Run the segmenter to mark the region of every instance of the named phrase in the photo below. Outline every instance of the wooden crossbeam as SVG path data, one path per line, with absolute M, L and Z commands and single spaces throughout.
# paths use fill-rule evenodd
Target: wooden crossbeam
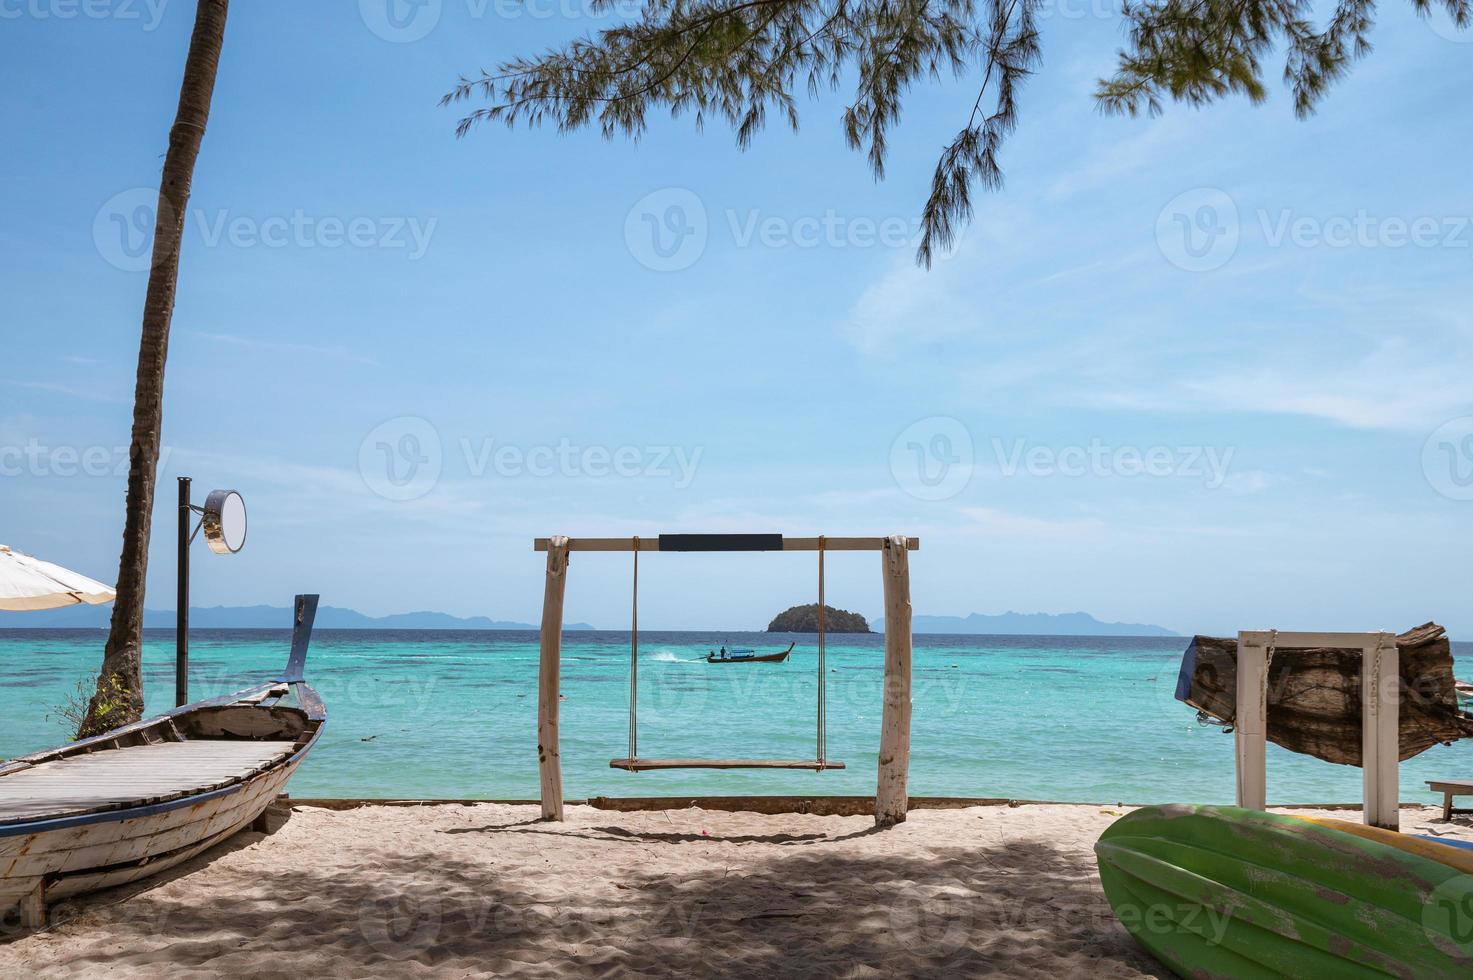
M 845 769 L 846 765 L 842 761 L 737 759 L 635 759 L 619 758 L 610 761 L 610 767 L 632 772 L 652 770 L 697 769 L 779 769 L 819 771 L 829 769 Z
M 644 552 L 675 551 L 685 552 L 704 551 L 764 551 L 817 552 L 821 540 L 817 537 L 788 537 L 765 535 L 659 535 L 639 538 L 639 551 Z M 634 552 L 633 536 L 616 538 L 568 538 L 568 551 L 603 552 Z M 822 538 L 825 551 L 881 551 L 885 546 L 885 537 L 826 537 Z M 535 538 L 534 550 L 541 553 L 548 550 L 550 538 Z M 907 550 L 919 550 L 920 538 L 908 537 Z M 675 546 L 668 543 L 670 539 L 685 539 Z M 667 539 L 666 547 L 661 546 L 661 538 Z M 730 537 L 729 543 L 719 540 Z

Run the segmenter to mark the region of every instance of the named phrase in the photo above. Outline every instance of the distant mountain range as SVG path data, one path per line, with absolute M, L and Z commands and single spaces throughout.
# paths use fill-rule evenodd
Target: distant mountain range
M 953 616 L 912 615 L 912 633 L 1019 635 L 1071 636 L 1179 636 L 1176 632 L 1157 625 L 1104 622 L 1087 613 L 1081 612 L 1059 614 L 1025 613 L 1010 612 L 994 615 L 973 613 L 965 617 Z M 871 628 L 877 632 L 883 632 L 883 620 L 874 620 Z
M 1000 615 L 972 614 L 966 617 L 913 615 L 912 628 L 914 633 L 1088 636 L 1178 636 L 1175 632 L 1156 625 L 1103 622 L 1084 612 L 1057 614 L 1008 612 Z M 462 618 L 440 612 L 426 611 L 374 617 L 346 608 L 323 606 L 318 611 L 315 626 L 328 629 L 538 630 L 536 624 L 477 617 Z M 291 609 L 263 606 L 191 608 L 190 626 L 197 629 L 289 629 Z M 107 628 L 112 607 L 79 605 L 50 610 L 19 613 L 0 612 L 0 628 Z M 173 610 L 145 610 L 144 626 L 149 629 L 173 629 L 175 615 Z M 596 629 L 587 623 L 564 624 L 569 631 Z M 883 632 L 883 620 L 872 620 L 870 629 Z
M 415 612 L 378 617 L 373 617 L 345 608 L 320 606 L 314 624 L 322 629 L 439 629 L 462 630 L 538 630 L 538 625 L 478 617 L 462 618 L 439 612 Z M 190 608 L 190 627 L 203 629 L 290 629 L 293 614 L 288 607 L 261 606 Z M 106 628 L 110 622 L 111 606 L 90 606 L 78 605 L 51 610 L 16 613 L 0 612 L 0 628 Z M 144 628 L 172 629 L 175 625 L 175 612 L 171 610 L 145 610 Z M 565 624 L 566 630 L 592 630 L 592 626 L 582 623 Z

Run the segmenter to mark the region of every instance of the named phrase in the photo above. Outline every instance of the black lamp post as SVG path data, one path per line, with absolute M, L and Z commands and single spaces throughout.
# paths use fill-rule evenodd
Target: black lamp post
M 188 643 L 190 568 L 189 545 L 202 529 L 210 551 L 219 554 L 239 553 L 245 543 L 247 528 L 246 510 L 242 498 L 234 490 L 213 490 L 202 508 L 191 503 L 191 477 L 178 477 L 179 492 L 176 631 L 176 705 L 188 704 Z M 194 514 L 200 514 L 200 523 L 192 526 Z

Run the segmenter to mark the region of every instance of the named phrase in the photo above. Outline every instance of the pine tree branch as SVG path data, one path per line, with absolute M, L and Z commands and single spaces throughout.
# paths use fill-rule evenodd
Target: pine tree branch
M 513 60 L 475 78 L 462 77 L 441 101 L 444 106 L 478 96 L 488 103 L 462 116 L 455 129 L 461 137 L 480 122 L 535 125 L 552 118 L 562 132 L 596 125 L 606 137 L 641 135 L 651 108 L 694 113 L 698 126 L 710 115 L 724 116 L 745 148 L 775 108 L 797 128 L 797 84 L 805 80 L 811 98 L 856 72 L 855 93 L 843 112 L 842 126 L 850 148 L 864 149 L 875 177 L 884 177 L 888 132 L 899 121 L 905 97 L 922 75 L 938 79 L 944 66 L 960 77 L 976 69 L 982 77 L 967 123 L 940 153 L 923 213 L 917 263 L 929 267 L 937 250 L 954 246 L 957 229 L 972 218 L 972 189 L 1001 187 L 1000 149 L 1017 124 L 1017 93 L 1040 59 L 1036 0 L 647 0 L 639 19 L 567 43 L 537 57 Z M 1334 8 L 1323 30 L 1311 24 L 1311 0 L 1127 0 L 1123 12 L 1131 32 L 1112 78 L 1098 82 L 1096 104 L 1106 114 L 1159 113 L 1166 98 L 1198 107 L 1233 93 L 1264 101 L 1263 62 L 1281 45 L 1284 51 L 1283 76 L 1298 115 L 1306 116 L 1356 61 L 1370 53 L 1376 0 L 1324 0 Z M 1409 0 L 1422 16 L 1438 4 L 1460 28 L 1473 24 L 1473 0 Z M 597 10 L 611 6 L 614 0 L 594 0 Z

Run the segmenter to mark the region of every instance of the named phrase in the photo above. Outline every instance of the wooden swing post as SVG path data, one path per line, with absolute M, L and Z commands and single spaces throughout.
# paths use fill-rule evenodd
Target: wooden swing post
M 908 807 L 907 783 L 910 750 L 912 633 L 907 541 L 903 535 L 885 539 L 882 554 L 885 613 L 885 649 L 882 727 L 878 763 L 878 779 L 875 820 L 878 827 L 888 827 L 905 821 Z
M 563 803 L 559 725 L 560 689 L 560 647 L 568 556 L 569 538 L 558 536 L 551 539 L 547 548 L 544 601 L 540 632 L 540 655 L 538 721 L 538 748 L 542 812 L 543 820 L 563 821 Z

